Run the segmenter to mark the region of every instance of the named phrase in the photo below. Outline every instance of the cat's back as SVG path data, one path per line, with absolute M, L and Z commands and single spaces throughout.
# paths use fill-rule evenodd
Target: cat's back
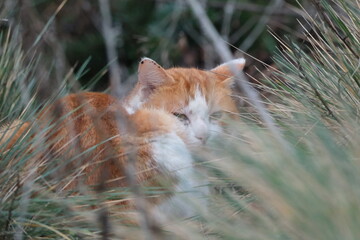
M 44 109 L 43 112 L 50 111 L 60 111 L 62 114 L 79 109 L 90 108 L 97 110 L 101 110 L 106 111 L 109 107 L 117 105 L 115 106 L 119 107 L 120 105 L 117 99 L 108 94 L 96 92 L 83 92 L 77 93 L 70 94 L 56 101 L 51 105 Z

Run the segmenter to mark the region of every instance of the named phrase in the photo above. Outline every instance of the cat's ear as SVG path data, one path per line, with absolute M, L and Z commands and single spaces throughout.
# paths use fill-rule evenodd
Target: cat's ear
M 138 71 L 138 84 L 142 86 L 142 90 L 144 91 L 146 95 L 150 95 L 157 87 L 161 85 L 165 82 L 169 80 L 170 78 L 164 69 L 158 64 L 153 60 L 149 58 L 142 58 L 139 64 Z
M 245 65 L 245 61 L 246 62 L 244 58 L 237 58 L 239 59 L 235 59 L 222 64 L 210 70 L 210 72 L 215 73 L 217 77 L 220 81 L 229 81 L 229 85 L 231 85 L 232 79 L 236 73 L 236 71 L 242 71 Z
M 153 60 L 149 58 L 142 58 L 139 64 L 138 71 L 138 81 L 136 85 L 130 93 L 125 99 L 127 112 L 131 114 L 141 107 L 141 105 L 145 103 L 153 92 L 166 81 L 170 81 L 171 79 L 163 68 Z

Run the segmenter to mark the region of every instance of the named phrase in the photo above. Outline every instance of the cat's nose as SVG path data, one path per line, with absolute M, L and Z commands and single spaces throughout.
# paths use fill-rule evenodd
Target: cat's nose
M 208 134 L 206 133 L 207 134 L 198 135 L 194 136 L 199 140 L 204 144 L 205 144 L 208 138 Z
M 205 144 L 207 140 L 209 135 L 208 132 L 208 128 L 205 122 L 201 121 L 197 121 L 195 125 L 194 123 L 194 134 L 196 138 L 204 144 Z

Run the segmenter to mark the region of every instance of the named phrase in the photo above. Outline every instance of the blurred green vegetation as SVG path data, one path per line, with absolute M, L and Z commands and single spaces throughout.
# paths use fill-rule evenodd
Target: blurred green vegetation
M 130 75 L 136 72 L 138 62 L 141 57 L 146 56 L 154 59 L 165 67 L 178 66 L 206 68 L 210 68 L 219 63 L 217 56 L 203 34 L 185 1 L 155 0 L 122 0 L 120 1 L 110 1 L 113 25 L 118 32 L 117 43 L 117 53 L 119 62 L 122 69 L 122 78 L 125 82 Z M 267 63 L 271 63 L 270 55 L 275 50 L 277 43 L 268 31 L 268 27 L 278 35 L 289 34 L 293 33 L 296 19 L 300 16 L 296 10 L 297 2 L 258 0 L 259 1 L 237 0 L 220 1 L 216 0 L 204 1 L 209 17 L 223 37 L 231 46 L 240 47 L 246 40 L 247 44 L 245 51 Z M 64 76 L 66 71 L 74 66 L 77 70 L 81 64 L 90 57 L 86 74 L 82 77 L 81 82 L 85 83 L 103 69 L 109 63 L 106 57 L 104 43 L 101 33 L 100 13 L 97 1 L 73 0 L 67 2 L 55 17 L 55 21 L 50 24 L 51 34 L 45 34 L 37 50 L 44 58 L 46 63 L 55 65 L 55 72 L 58 65 L 68 66 L 61 69 L 59 74 Z M 11 6 L 0 12 L 0 17 L 9 19 L 13 29 L 21 28 L 21 36 L 24 42 L 25 49 L 31 45 L 56 11 L 62 1 L 46 0 L 28 0 L 20 2 L 16 0 L 7 0 L 2 4 Z M 262 68 L 256 61 L 248 59 L 249 73 L 256 76 L 256 68 Z M 106 88 L 108 84 L 108 76 L 104 75 L 97 86 L 100 90 Z M 251 32 L 258 27 L 260 32 L 252 37 Z M 56 51 L 64 51 L 66 56 L 58 57 Z M 239 51 L 232 49 L 239 56 L 243 54 Z

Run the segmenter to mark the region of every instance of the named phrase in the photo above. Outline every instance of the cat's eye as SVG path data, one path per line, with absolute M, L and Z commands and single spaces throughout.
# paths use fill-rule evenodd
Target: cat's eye
M 185 115 L 187 114 L 177 113 L 176 112 L 172 114 L 175 116 L 180 120 L 184 122 L 185 122 L 189 121 L 188 117 Z
M 215 112 L 210 115 L 211 120 L 212 119 L 215 119 L 216 120 L 221 118 L 223 114 L 223 112 L 221 111 L 217 111 L 219 112 Z

